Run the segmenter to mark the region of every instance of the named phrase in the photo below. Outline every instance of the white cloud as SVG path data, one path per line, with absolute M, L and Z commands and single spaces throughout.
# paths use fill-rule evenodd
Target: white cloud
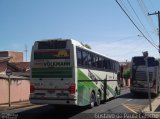
M 93 50 L 102 54 L 104 54 L 104 55 L 114 59 L 118 61 L 130 61 L 133 56 L 137 56 L 142 55 L 143 50 L 144 51 L 148 51 L 150 56 L 153 56 L 157 58 L 158 56 L 158 51 L 146 41 L 145 41 L 141 39 L 136 39 L 134 40 L 123 41 L 117 42 L 109 42 L 105 41 L 107 42 L 102 41 L 101 43 L 101 41 L 97 42 L 89 42 L 88 44 L 91 46 L 92 50 Z

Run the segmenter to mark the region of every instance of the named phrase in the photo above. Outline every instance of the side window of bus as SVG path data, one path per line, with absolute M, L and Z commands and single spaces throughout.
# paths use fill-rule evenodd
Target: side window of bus
M 98 56 L 95 56 L 95 67 L 98 68 L 98 64 L 99 58 Z
M 78 66 L 82 65 L 82 51 L 79 49 L 77 49 L 77 60 Z
M 105 65 L 105 69 L 108 70 L 109 70 L 110 63 L 108 58 L 107 60 L 106 58 Z
M 116 69 L 115 62 L 113 62 L 113 71 L 116 72 Z
M 110 60 L 111 66 L 111 71 L 114 71 L 114 62 Z
M 98 68 L 103 68 L 103 58 L 101 57 L 99 57 L 98 66 Z
M 108 70 L 112 70 L 111 61 L 112 60 L 108 60 Z
M 87 52 L 86 51 L 82 51 L 83 63 L 84 66 L 88 66 L 88 59 Z
M 104 60 L 106 59 L 102 58 L 101 65 L 102 65 L 101 68 L 104 69 L 105 69 L 104 64 Z
M 93 68 L 97 68 L 98 66 L 98 56 L 97 55 L 93 55 L 93 61 L 92 66 Z
M 115 71 L 118 72 L 120 71 L 120 67 L 118 63 L 116 61 L 115 66 Z
M 104 59 L 103 62 L 103 69 L 107 69 L 106 59 Z
M 92 66 L 94 69 L 96 66 L 96 57 L 97 56 L 93 55 L 93 59 Z
M 92 57 L 91 53 L 88 53 L 88 63 L 89 67 L 91 67 L 92 61 Z
M 92 52 L 90 56 L 91 56 L 91 63 L 90 67 L 93 68 L 95 67 L 93 66 L 94 60 L 94 56 Z

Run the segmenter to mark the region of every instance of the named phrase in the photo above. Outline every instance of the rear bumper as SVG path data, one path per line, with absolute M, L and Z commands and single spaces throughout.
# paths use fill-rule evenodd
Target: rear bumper
M 30 97 L 30 102 L 33 104 L 49 104 L 62 105 L 77 105 L 77 99 L 67 99 L 63 98 L 59 99 L 55 98 L 57 99 L 53 98 L 38 98 L 32 97 L 31 99 Z
M 130 88 L 131 92 L 144 93 L 148 93 L 148 88 L 142 88 L 136 87 L 132 87 Z M 152 94 L 155 94 L 156 92 L 156 90 L 152 88 L 150 90 Z

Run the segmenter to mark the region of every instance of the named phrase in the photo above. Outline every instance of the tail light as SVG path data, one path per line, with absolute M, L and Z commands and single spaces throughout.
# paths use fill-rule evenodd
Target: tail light
M 76 88 L 76 87 L 74 83 L 72 83 L 69 88 L 70 95 L 71 94 L 75 94 L 76 90 L 75 92 Z
M 30 93 L 33 93 L 35 90 L 35 88 L 31 83 L 30 88 Z

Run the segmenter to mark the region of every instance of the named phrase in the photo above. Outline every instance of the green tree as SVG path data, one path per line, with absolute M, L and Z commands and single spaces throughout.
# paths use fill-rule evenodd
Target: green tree
M 89 49 L 91 49 L 91 46 L 87 44 L 84 44 L 85 47 Z
M 85 47 L 89 49 L 91 49 L 91 46 L 88 44 L 83 44 L 81 41 L 81 44 Z
M 125 79 L 129 79 L 130 77 L 130 69 L 128 69 L 123 72 L 123 76 Z

